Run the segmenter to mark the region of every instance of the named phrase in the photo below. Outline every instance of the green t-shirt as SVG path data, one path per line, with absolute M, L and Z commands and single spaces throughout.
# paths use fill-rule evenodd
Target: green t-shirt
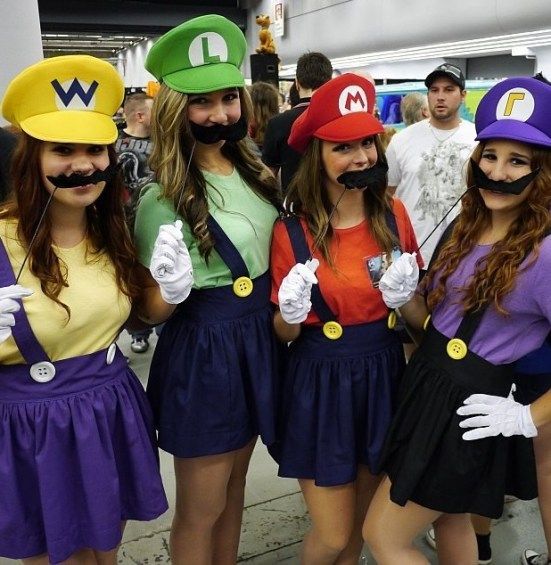
M 203 171 L 207 186 L 209 211 L 238 250 L 248 268 L 251 278 L 255 278 L 265 273 L 269 266 L 269 252 L 273 227 L 277 212 L 273 205 L 259 197 L 241 178 L 235 168 L 233 174 L 226 176 L 218 175 Z M 154 183 L 145 187 L 140 198 L 136 215 L 135 238 L 139 259 L 144 266 L 149 267 L 154 244 L 160 225 L 174 222 L 175 214 L 173 203 L 160 197 L 161 191 L 160 185 Z M 192 235 L 188 224 L 184 221 L 183 230 L 184 240 L 189 250 L 194 272 L 194 288 L 212 288 L 232 284 L 231 272 L 214 249 L 210 255 L 208 266 L 199 253 L 196 240 Z

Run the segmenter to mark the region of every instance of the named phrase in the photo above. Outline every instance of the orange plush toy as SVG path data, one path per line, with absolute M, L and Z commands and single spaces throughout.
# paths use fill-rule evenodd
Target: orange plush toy
M 266 54 L 272 54 L 276 53 L 276 47 L 269 27 L 271 24 L 271 20 L 269 15 L 261 14 L 256 16 L 256 22 L 261 28 L 259 32 L 259 36 L 260 46 L 256 48 L 256 52 Z

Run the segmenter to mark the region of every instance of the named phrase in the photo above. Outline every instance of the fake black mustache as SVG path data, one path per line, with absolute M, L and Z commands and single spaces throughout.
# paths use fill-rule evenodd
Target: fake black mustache
M 358 171 L 349 171 L 342 174 L 336 179 L 339 183 L 344 185 L 348 189 L 377 189 L 382 185 L 386 185 L 387 179 L 388 164 L 378 161 L 373 167 Z
M 487 176 L 473 159 L 470 159 L 470 163 L 473 175 L 474 183 L 477 188 L 484 189 L 507 194 L 520 195 L 525 188 L 534 180 L 541 170 L 541 168 L 538 168 L 514 181 L 510 182 L 502 181 L 495 181 L 487 177 Z
M 225 125 L 217 124 L 207 127 L 190 122 L 191 133 L 196 140 L 204 144 L 212 144 L 222 140 L 233 142 L 243 139 L 247 134 L 247 124 L 244 118 L 242 116 L 238 121 L 230 125 Z
M 89 184 L 96 184 L 103 181 L 108 182 L 114 177 L 118 169 L 117 165 L 110 164 L 106 169 L 93 171 L 95 172 L 89 175 L 72 174 L 68 176 L 64 175 L 54 176 L 47 176 L 47 178 L 52 184 L 58 188 L 71 188 L 88 185 Z

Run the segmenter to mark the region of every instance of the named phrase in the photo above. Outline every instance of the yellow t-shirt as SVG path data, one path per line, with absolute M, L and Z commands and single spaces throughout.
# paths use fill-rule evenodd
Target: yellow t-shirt
M 67 312 L 60 306 L 42 293 L 39 280 L 29 271 L 27 262 L 18 283 L 34 291 L 33 295 L 23 299 L 24 307 L 31 327 L 36 337 L 51 360 L 60 360 L 90 353 L 106 348 L 115 340 L 130 311 L 130 300 L 117 287 L 114 267 L 105 253 L 95 255 L 87 251 L 86 239 L 72 248 L 64 248 L 54 247 L 56 254 L 67 265 L 68 287 L 63 287 L 58 298 L 71 309 L 71 317 L 67 324 Z M 16 275 L 25 257 L 25 250 L 19 243 L 16 236 L 17 221 L 9 220 L 0 220 L 0 237 L 7 251 L 13 269 Z M 12 336 L 0 345 L 0 364 L 14 364 L 24 362 Z

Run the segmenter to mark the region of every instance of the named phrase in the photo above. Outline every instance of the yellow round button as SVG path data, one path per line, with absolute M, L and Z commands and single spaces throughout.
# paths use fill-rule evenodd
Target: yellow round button
M 329 321 L 324 324 L 323 328 L 323 332 L 325 336 L 329 339 L 334 340 L 339 339 L 343 333 L 343 329 L 341 325 L 337 322 L 333 321 Z
M 387 325 L 389 329 L 394 329 L 396 325 L 397 321 L 397 315 L 396 313 L 393 309 L 389 314 L 387 320 Z
M 455 360 L 459 360 L 464 358 L 467 353 L 467 346 L 464 341 L 458 338 L 452 338 L 448 343 L 446 349 L 449 357 Z
M 431 317 L 430 313 L 426 318 L 423 324 L 423 330 L 427 330 Z
M 241 297 L 245 297 L 249 296 L 252 292 L 253 288 L 253 284 L 252 280 L 248 277 L 243 276 L 236 279 L 233 284 L 233 291 L 236 296 Z

